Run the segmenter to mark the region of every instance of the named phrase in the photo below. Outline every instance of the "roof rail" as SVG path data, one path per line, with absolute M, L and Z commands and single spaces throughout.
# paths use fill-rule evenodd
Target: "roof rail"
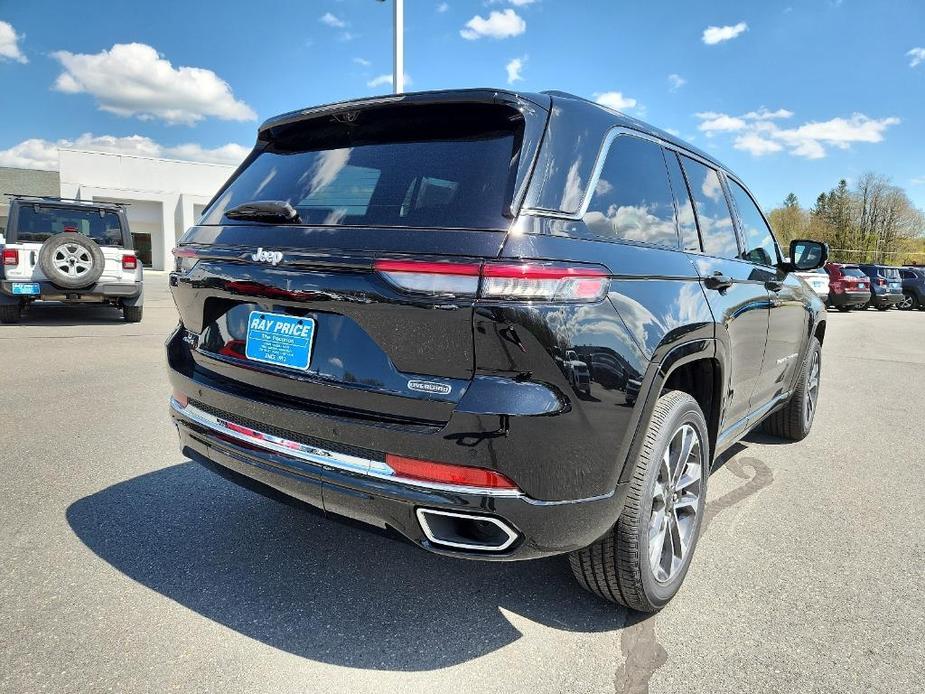
M 2 193 L 2 195 L 13 199 L 32 200 L 50 202 L 72 202 L 81 203 L 91 206 L 101 206 L 126 207 L 132 204 L 127 202 L 101 201 L 73 198 L 66 198 L 58 196 L 48 196 L 13 193 Z

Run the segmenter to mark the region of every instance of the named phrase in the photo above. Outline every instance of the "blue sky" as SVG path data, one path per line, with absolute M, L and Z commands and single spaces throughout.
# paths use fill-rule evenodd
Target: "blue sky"
M 471 86 L 511 86 L 526 91 L 557 89 L 607 101 L 656 125 L 672 130 L 718 157 L 744 178 L 768 209 L 793 190 L 805 205 L 843 176 L 851 180 L 870 169 L 887 175 L 925 208 L 925 4 L 918 0 L 767 0 L 763 2 L 704 1 L 632 3 L 613 0 L 406 0 L 406 68 L 413 90 Z M 56 143 L 215 161 L 233 161 L 251 146 L 260 119 L 303 106 L 388 92 L 391 63 L 391 6 L 371 0 L 225 1 L 63 2 L 0 0 L 0 86 L 4 95 L 0 125 L 0 165 L 53 167 Z

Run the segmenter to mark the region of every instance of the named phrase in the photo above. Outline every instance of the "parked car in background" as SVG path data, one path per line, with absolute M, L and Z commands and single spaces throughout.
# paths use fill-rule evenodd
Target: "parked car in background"
M 786 261 L 761 210 L 741 180 L 711 157 L 667 133 L 589 101 L 558 92 L 530 95 L 495 89 L 430 92 L 360 100 L 292 112 L 263 123 L 253 152 L 179 241 L 169 282 L 181 321 L 167 342 L 172 412 L 184 454 L 244 486 L 265 491 L 271 487 L 337 515 L 392 529 L 423 549 L 458 557 L 505 561 L 567 554 L 579 585 L 605 599 L 645 611 L 659 610 L 684 581 L 704 518 L 709 474 L 718 455 L 756 426 L 795 442 L 809 435 L 818 401 L 826 313 L 822 301 L 793 273 L 823 266 L 829 249 L 819 241 L 793 240 Z M 611 364 L 597 368 L 595 353 Z
M 829 290 L 828 305 L 844 312 L 865 307 L 870 300 L 870 280 L 861 270 L 858 266 L 838 263 L 829 263 L 824 267 L 829 277 Z
M 132 239 L 123 206 L 118 204 L 47 197 L 15 196 L 11 197 L 8 223 L 0 268 L 0 323 L 19 323 L 24 308 L 35 301 L 54 301 L 69 304 L 108 304 L 120 310 L 126 323 L 142 321 L 143 303 L 143 269 L 132 249 Z
M 807 283 L 810 287 L 824 303 L 828 301 L 830 281 L 828 273 L 825 268 L 817 268 L 816 270 L 805 272 L 800 272 L 794 273 Z
M 879 310 L 884 311 L 898 305 L 903 301 L 902 281 L 898 268 L 888 266 L 872 264 L 858 264 L 859 269 L 870 278 L 870 294 L 869 305 Z
M 902 283 L 903 299 L 897 307 L 903 310 L 909 310 L 914 309 L 925 310 L 925 267 L 909 267 L 899 269 Z

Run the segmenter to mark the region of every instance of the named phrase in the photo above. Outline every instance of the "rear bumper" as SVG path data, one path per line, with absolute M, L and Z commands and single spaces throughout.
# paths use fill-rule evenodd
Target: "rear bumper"
M 874 306 L 892 306 L 898 304 L 904 299 L 904 295 L 900 292 L 883 292 L 885 293 L 871 295 L 871 304 Z
M 133 299 L 141 295 L 143 290 L 143 282 L 116 283 L 112 282 L 101 282 L 86 288 L 77 290 L 68 290 L 62 289 L 47 281 L 35 282 L 26 282 L 3 280 L 0 283 L 0 303 L 12 303 L 24 300 L 60 301 L 73 302 L 86 302 L 90 303 L 118 299 Z M 13 288 L 14 284 L 38 284 L 40 293 L 27 295 L 14 294 Z
M 223 476 L 249 488 L 263 486 L 297 499 L 330 514 L 380 528 L 396 531 L 415 544 L 434 553 L 484 560 L 522 560 L 560 554 L 587 546 L 604 534 L 616 520 L 622 510 L 627 485 L 620 485 L 613 493 L 598 498 L 549 502 L 533 499 L 522 493 L 506 490 L 461 490 L 457 487 L 394 480 L 375 470 L 376 460 L 370 460 L 374 470 L 364 470 L 362 452 L 353 449 L 350 456 L 312 446 L 313 455 L 286 454 L 282 445 L 271 449 L 241 437 L 230 436 L 203 417 L 193 403 L 184 408 L 171 400 L 171 415 L 177 427 L 183 452 L 191 459 L 213 468 L 219 465 Z M 433 541 L 422 526 L 417 512 L 422 509 L 467 514 L 500 523 L 511 530 L 512 539 L 503 550 L 458 549 Z
M 830 291 L 829 297 L 829 301 L 832 305 L 837 307 L 842 306 L 860 306 L 865 304 L 872 299 L 870 291 L 852 291 L 838 292 Z

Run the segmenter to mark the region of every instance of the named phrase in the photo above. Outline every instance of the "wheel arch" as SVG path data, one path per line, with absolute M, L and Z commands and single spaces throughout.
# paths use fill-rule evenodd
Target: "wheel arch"
M 640 413 L 624 463 L 620 479 L 621 483 L 630 479 L 633 473 L 634 461 L 645 436 L 656 403 L 664 391 L 675 389 L 688 393 L 698 402 L 707 422 L 710 439 L 710 457 L 711 463 L 715 451 L 721 417 L 725 403 L 723 381 L 725 374 L 724 357 L 725 351 L 717 348 L 716 339 L 704 337 L 673 346 L 660 361 L 651 362 L 646 374 L 647 388 L 642 389 L 646 394 L 644 401 L 638 404 Z

